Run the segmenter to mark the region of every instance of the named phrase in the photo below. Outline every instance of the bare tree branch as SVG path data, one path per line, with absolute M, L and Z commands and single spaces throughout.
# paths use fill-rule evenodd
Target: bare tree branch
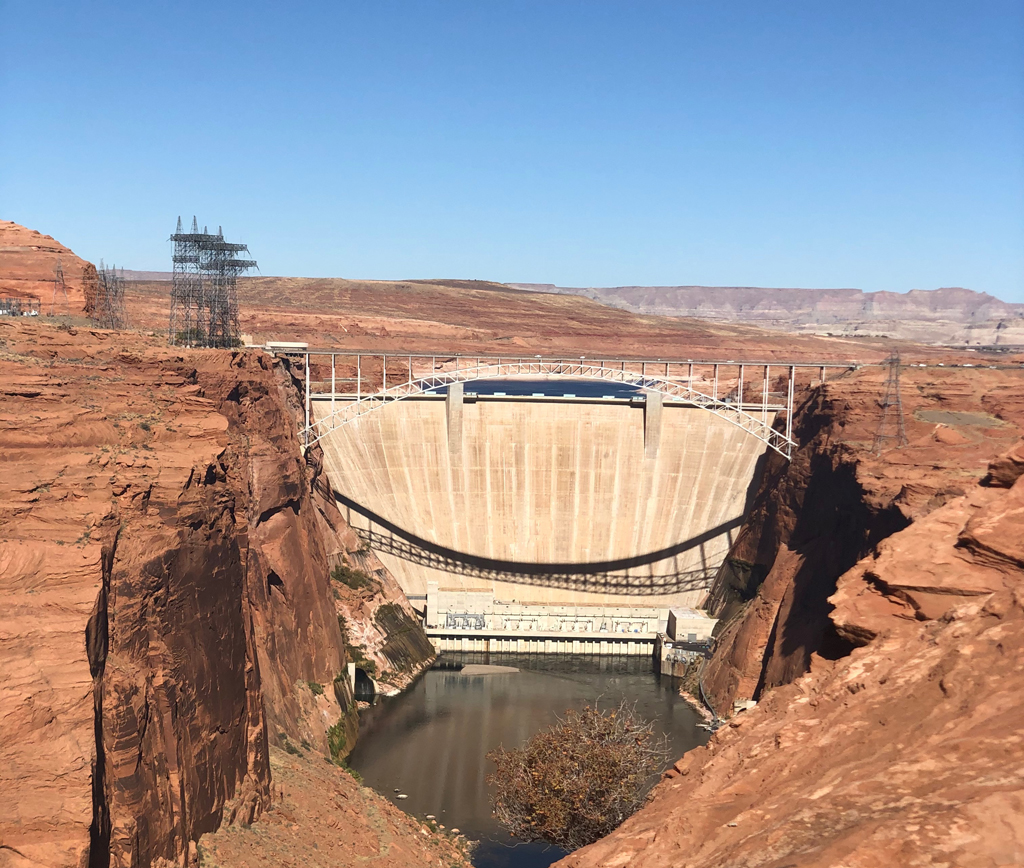
M 492 801 L 496 818 L 512 835 L 524 841 L 545 841 L 570 851 L 586 845 L 611 832 L 643 805 L 658 773 L 664 768 L 667 756 L 665 736 L 655 737 L 653 723 L 641 719 L 634 706 L 623 701 L 617 708 L 604 712 L 591 705 L 580 711 L 570 710 L 552 727 L 533 736 L 522 749 L 498 749 L 487 754 L 497 767 L 487 781 L 497 789 Z

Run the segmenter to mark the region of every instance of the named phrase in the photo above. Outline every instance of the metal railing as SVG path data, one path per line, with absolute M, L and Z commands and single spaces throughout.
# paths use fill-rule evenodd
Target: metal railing
M 300 432 L 304 446 L 310 447 L 329 433 L 393 402 L 431 393 L 454 383 L 491 379 L 548 378 L 610 382 L 625 385 L 646 393 L 658 393 L 668 400 L 708 410 L 765 443 L 769 448 L 788 459 L 795 445 L 792 436 L 793 399 L 798 370 L 815 369 L 818 381 L 825 381 L 829 369 L 850 370 L 854 363 L 795 363 L 730 361 L 561 358 L 555 357 L 369 353 L 302 349 L 285 353 L 302 359 L 305 388 L 305 420 Z M 313 416 L 312 401 L 329 401 L 329 410 L 318 419 Z M 329 360 L 330 377 L 325 369 Z

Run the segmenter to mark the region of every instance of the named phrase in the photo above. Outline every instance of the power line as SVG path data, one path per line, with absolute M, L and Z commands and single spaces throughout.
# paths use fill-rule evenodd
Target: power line
M 174 243 L 169 340 L 172 345 L 211 347 L 232 347 L 240 342 L 237 295 L 237 277 L 258 265 L 254 260 L 239 259 L 239 254 L 249 250 L 245 244 L 225 242 L 221 228 L 215 235 L 205 229 L 200 233 L 194 216 L 190 232 L 184 232 L 179 216 L 175 233 L 170 236 Z
M 114 266 L 106 267 L 101 259 L 101 266 L 96 277 L 96 295 L 93 316 L 100 324 L 107 328 L 118 330 L 127 328 L 127 318 L 124 299 L 125 291 L 125 281 L 122 269 L 120 273 Z
M 63 296 L 64 315 L 70 314 L 70 307 L 63 268 L 61 259 L 58 257 L 57 261 L 54 268 L 54 284 L 53 295 L 51 303 L 51 309 L 48 316 L 54 316 L 59 296 Z
M 908 442 L 905 429 L 904 415 L 901 397 L 900 374 L 900 357 L 898 351 L 894 351 L 887 361 L 888 369 L 881 406 L 882 412 L 872 450 L 875 455 L 880 455 L 885 448 L 900 448 L 906 446 Z

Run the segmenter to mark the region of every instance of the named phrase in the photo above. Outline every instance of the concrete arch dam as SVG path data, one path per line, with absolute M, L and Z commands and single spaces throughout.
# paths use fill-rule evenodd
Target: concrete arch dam
M 472 383 L 458 383 L 445 394 L 408 397 L 335 428 L 321 438 L 326 470 L 346 518 L 396 577 L 414 605 L 426 610 L 428 629 L 464 636 L 503 634 L 515 639 L 491 650 L 530 650 L 521 637 L 641 633 L 646 639 L 666 628 L 669 608 L 698 608 L 740 525 L 766 444 L 720 416 L 684 402 L 663 401 L 660 395 L 609 397 L 471 395 Z M 319 421 L 330 414 L 329 400 L 312 400 L 312 417 Z

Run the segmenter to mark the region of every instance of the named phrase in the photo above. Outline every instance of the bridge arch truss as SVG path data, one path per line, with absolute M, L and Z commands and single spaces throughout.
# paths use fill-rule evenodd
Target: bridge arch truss
M 360 353 L 324 350 L 289 353 L 302 359 L 305 384 L 305 419 L 299 435 L 307 449 L 331 432 L 393 402 L 423 395 L 456 384 L 479 380 L 549 378 L 603 382 L 629 386 L 640 391 L 711 412 L 765 443 L 768 448 L 789 459 L 795 445 L 792 434 L 794 393 L 799 370 L 812 369 L 822 383 L 829 368 L 849 369 L 853 365 L 730 361 L 685 361 L 567 358 Z M 330 402 L 329 413 L 317 420 L 311 410 L 313 400 Z

